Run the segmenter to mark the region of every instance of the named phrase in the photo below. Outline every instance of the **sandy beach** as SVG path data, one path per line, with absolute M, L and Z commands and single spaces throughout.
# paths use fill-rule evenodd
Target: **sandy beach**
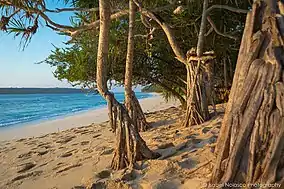
M 181 128 L 181 121 L 185 110 L 180 110 L 179 103 L 174 101 L 166 102 L 159 96 L 141 100 L 141 105 L 152 128 L 140 134 L 151 149 L 163 155 L 158 160 L 145 160 L 138 162 L 139 168 L 131 171 L 126 169 L 114 172 L 109 168 L 115 146 L 115 137 L 108 126 L 106 109 L 96 110 L 63 118 L 32 125 L 25 126 L 21 128 L 14 128 L 0 133 L 1 140 L 5 140 L 0 143 L 0 189 L 40 189 L 93 188 L 137 188 L 141 189 L 160 188 L 168 188 L 193 189 L 202 188 L 208 179 L 214 162 L 214 147 L 219 130 L 224 110 L 224 105 L 217 106 L 218 115 L 206 123 L 190 128 Z

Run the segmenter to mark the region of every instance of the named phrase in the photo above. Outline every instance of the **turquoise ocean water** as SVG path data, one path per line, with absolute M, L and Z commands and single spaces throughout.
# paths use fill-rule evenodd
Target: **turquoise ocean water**
M 89 110 L 101 108 L 106 106 L 106 102 L 100 95 L 79 93 L 75 93 L 71 94 L 8 94 L 0 95 L 0 128 L 5 128 L 17 125 L 25 124 L 38 121 L 45 120 L 53 119 L 60 116 L 64 116 Z M 138 92 L 136 95 L 138 99 L 148 98 L 152 96 L 151 94 Z M 124 100 L 124 93 L 115 93 L 116 98 L 121 102 L 125 101 Z

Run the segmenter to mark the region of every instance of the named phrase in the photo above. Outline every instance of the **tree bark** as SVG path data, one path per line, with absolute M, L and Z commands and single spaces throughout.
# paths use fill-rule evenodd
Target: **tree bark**
M 204 0 L 203 5 L 203 10 L 201 23 L 200 30 L 198 38 L 197 50 L 193 52 L 188 53 L 187 60 L 187 87 L 188 85 L 187 94 L 187 109 L 185 119 L 182 126 L 186 127 L 190 126 L 194 124 L 200 124 L 208 120 L 209 118 L 208 99 L 203 78 L 203 73 L 200 69 L 202 63 L 202 59 L 205 39 L 207 14 L 206 13 L 208 6 L 208 0 Z M 190 60 L 196 53 L 197 57 L 197 62 Z
M 284 72 L 283 68 L 284 57 L 283 38 L 284 18 L 280 11 L 282 4 L 280 0 L 277 5 L 276 0 L 262 0 L 254 2 L 252 11 L 248 13 L 246 24 L 239 53 L 236 70 L 230 95 L 216 148 L 217 159 L 210 182 L 214 184 L 222 184 L 219 188 L 229 188 L 228 183 L 238 183 L 247 184 L 244 188 L 259 188 L 254 185 L 248 185 L 258 183 L 265 184 L 284 184 L 284 82 Z M 271 188 L 267 186 L 262 188 Z
M 150 159 L 159 157 L 160 155 L 151 151 L 147 146 L 145 142 L 141 137 L 137 129 L 134 125 L 133 121 L 128 114 L 126 108 L 115 99 L 113 94 L 108 91 L 107 84 L 107 70 L 106 63 L 107 65 L 109 39 L 110 19 L 110 4 L 109 0 L 99 0 L 100 25 L 100 29 L 97 58 L 97 88 L 99 92 L 106 100 L 108 104 L 109 109 L 109 113 L 110 123 L 112 127 L 116 133 L 116 137 L 117 144 L 112 162 L 111 167 L 116 170 L 121 169 L 127 166 L 132 167 L 137 160 L 146 159 Z
M 139 103 L 139 102 L 136 97 L 134 91 L 132 91 L 132 79 L 134 52 L 134 25 L 135 21 L 136 7 L 135 3 L 131 0 L 129 0 L 129 27 L 128 40 L 127 53 L 126 60 L 125 81 L 125 105 L 128 112 L 139 132 L 140 131 L 145 131 L 150 127 L 146 120 L 146 118 Z
M 227 88 L 228 86 L 228 76 L 227 65 L 226 58 L 223 58 L 222 61 L 224 65 L 223 69 L 224 79 L 224 87 Z
M 208 0 L 204 0 L 203 3 L 203 10 L 201 22 L 199 34 L 198 38 L 197 51 L 197 56 L 200 57 L 203 55 L 203 51 L 204 47 L 205 39 L 206 28 L 207 14 L 206 12 L 208 7 Z

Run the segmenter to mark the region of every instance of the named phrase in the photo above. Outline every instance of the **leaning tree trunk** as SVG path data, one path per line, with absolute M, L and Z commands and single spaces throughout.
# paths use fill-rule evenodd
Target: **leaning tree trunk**
M 217 184 L 226 183 L 245 183 L 250 184 L 254 183 L 269 184 L 275 183 L 284 184 L 284 78 L 284 72 L 283 68 L 284 64 L 284 37 L 284 19 L 283 12 L 279 12 L 283 6 L 281 1 L 271 0 L 254 1 L 253 10 L 248 13 L 246 24 L 240 49 L 237 65 L 230 96 L 216 148 L 217 159 L 211 179 L 211 183 Z M 247 185 L 246 188 L 257 188 L 256 185 Z M 221 188 L 229 188 L 228 184 Z M 269 188 L 267 184 L 264 188 Z
M 108 101 L 110 123 L 112 127 L 116 129 L 117 144 L 112 162 L 111 167 L 116 170 L 123 168 L 127 166 L 132 167 L 134 163 L 138 160 L 143 159 L 148 159 L 157 158 L 159 154 L 152 152 L 147 146 L 144 140 L 140 136 L 138 131 L 134 125 L 133 120 L 129 116 L 126 108 L 115 99 L 113 94 L 108 91 L 107 86 L 107 70 L 106 65 L 107 63 L 109 38 L 110 20 L 110 4 L 109 0 L 99 0 L 100 24 L 100 28 L 98 48 L 97 59 L 97 86 L 99 93 Z
M 127 109 L 130 116 L 134 122 L 135 126 L 138 130 L 139 131 L 146 131 L 149 127 L 144 114 L 138 100 L 137 99 L 134 92 L 132 90 L 132 79 L 134 51 L 134 26 L 136 10 L 136 6 L 134 2 L 131 0 L 129 0 L 129 29 L 128 40 L 127 53 L 126 60 L 125 81 L 125 103 L 126 109 Z

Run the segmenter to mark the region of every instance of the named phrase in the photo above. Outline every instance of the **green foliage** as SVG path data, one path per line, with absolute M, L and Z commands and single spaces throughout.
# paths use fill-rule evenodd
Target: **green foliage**
M 185 96 L 184 91 L 180 90 L 180 88 L 178 87 L 176 87 L 172 90 L 174 91 L 167 90 L 163 87 L 157 84 L 152 84 L 148 85 L 141 89 L 142 92 L 153 93 L 158 93 L 167 101 L 175 99 L 177 99 L 177 96 L 175 95 L 179 94 L 181 98 Z M 174 95 L 173 91 L 177 92 Z
M 152 26 L 157 28 L 153 34 L 153 40 L 146 37 L 149 31 L 141 22 L 139 12 L 137 12 L 135 27 L 135 51 L 133 75 L 133 84 L 148 85 L 162 93 L 167 100 L 173 96 L 173 91 L 177 92 L 181 96 L 185 96 L 186 88 L 184 81 L 186 80 L 186 73 L 185 66 L 176 60 L 168 41 L 162 30 L 152 21 L 150 22 Z M 66 79 L 71 82 L 81 85 L 83 83 L 95 83 L 96 46 L 97 42 L 97 31 L 86 31 L 72 42 L 71 47 L 64 49 L 57 49 L 50 55 L 48 63 L 56 67 L 55 76 L 60 79 Z M 176 38 L 184 52 L 196 46 L 197 42 L 202 10 L 202 4 L 198 1 L 183 1 L 178 4 L 169 5 L 168 1 L 158 0 L 153 1 L 144 1 L 142 5 L 150 10 L 158 7 L 169 6 L 168 8 L 155 13 L 170 25 L 174 32 Z M 215 50 L 217 58 L 214 68 L 214 83 L 218 85 L 222 85 L 223 79 L 223 66 L 221 60 L 224 56 L 229 57 L 234 63 L 236 60 L 241 36 L 244 23 L 245 15 L 236 14 L 224 10 L 216 9 L 211 12 L 210 16 L 219 30 L 225 33 L 239 37 L 237 41 L 220 36 L 214 32 L 208 33 L 206 40 L 206 50 Z M 128 23 L 127 16 L 113 21 L 110 32 L 110 48 L 108 60 L 108 76 L 109 80 L 115 80 L 117 85 L 123 85 L 124 80 L 125 60 L 127 45 Z M 235 7 L 244 8 L 248 7 L 248 3 L 238 2 L 231 3 L 224 0 L 212 1 L 210 5 L 217 4 L 224 4 Z M 85 13 L 78 13 L 75 18 L 82 22 L 87 23 L 96 18 L 96 13 L 93 17 Z M 86 1 L 77 1 L 76 7 L 94 7 L 98 4 L 91 4 Z M 172 14 L 177 6 L 183 6 L 183 11 L 179 14 Z M 120 3 L 117 7 L 124 9 L 128 9 L 128 2 Z M 207 29 L 211 29 L 209 23 Z
M 54 71 L 54 76 L 60 80 L 65 79 L 75 86 L 75 85 L 79 85 L 84 87 L 88 87 L 95 88 L 96 74 L 96 53 L 94 53 L 97 49 L 97 38 L 89 35 L 85 35 L 80 37 L 81 40 L 77 39 L 76 43 L 70 47 L 63 48 L 59 48 L 55 47 L 50 56 L 46 60 L 42 61 L 56 68 L 55 73 Z
M 151 84 L 151 85 L 146 86 L 141 89 L 141 92 L 150 93 L 162 93 L 163 92 L 163 88 L 159 86 Z
M 133 75 L 133 80 L 134 84 L 154 86 L 161 90 L 166 98 L 170 98 L 174 93 L 184 97 L 186 90 L 186 86 L 184 82 L 186 79 L 186 70 L 184 65 L 176 60 L 175 56 L 164 33 L 157 24 L 152 20 L 148 20 L 152 28 L 157 28 L 150 36 L 150 29 L 145 27 L 140 18 L 139 10 L 136 15 L 135 30 L 135 51 Z M 96 60 L 98 37 L 98 31 L 96 27 L 95 29 L 86 31 L 76 37 L 64 48 L 55 48 L 47 59 L 42 61 L 56 68 L 54 74 L 59 80 L 66 79 L 74 85 L 78 85 L 82 86 L 95 88 L 96 74 Z M 183 0 L 179 1 L 161 0 L 144 0 L 143 7 L 154 11 L 155 15 L 170 26 L 173 31 L 174 35 L 184 53 L 197 45 L 200 24 L 202 11 L 202 2 L 195 0 Z M 223 9 L 214 9 L 209 15 L 220 32 L 234 36 L 239 40 L 235 40 L 218 35 L 216 32 L 211 30 L 210 24 L 207 24 L 206 31 L 212 31 L 207 33 L 205 43 L 205 51 L 212 50 L 216 53 L 216 61 L 214 67 L 214 79 L 213 83 L 222 88 L 224 75 L 222 58 L 226 57 L 230 59 L 232 63 L 231 69 L 234 70 L 245 20 L 245 15 L 231 12 Z M 124 79 L 128 29 L 128 15 L 112 21 L 110 32 L 110 40 L 109 55 L 107 64 L 108 70 L 107 76 L 110 81 L 116 80 L 116 85 L 123 85 Z M 37 32 L 37 14 L 29 15 L 27 11 L 20 11 L 17 14 L 26 16 L 20 18 L 12 19 L 11 14 L 15 13 L 15 9 L 0 4 L 2 12 L 1 28 L 22 37 L 27 43 L 31 38 L 31 36 Z M 83 12 L 76 12 L 70 19 L 73 27 L 78 27 L 99 19 L 99 15 L 97 11 Z M 94 8 L 98 7 L 98 0 L 62 0 L 67 5 L 78 8 Z M 233 1 L 223 0 L 212 0 L 209 5 L 226 5 L 237 8 L 248 9 L 250 5 L 248 1 L 237 0 Z M 128 1 L 123 1 L 113 0 L 111 3 L 112 12 L 128 9 Z M 34 1 L 27 0 L 25 1 L 19 1 L 20 5 L 34 7 Z M 179 7 L 180 11 L 174 11 Z

